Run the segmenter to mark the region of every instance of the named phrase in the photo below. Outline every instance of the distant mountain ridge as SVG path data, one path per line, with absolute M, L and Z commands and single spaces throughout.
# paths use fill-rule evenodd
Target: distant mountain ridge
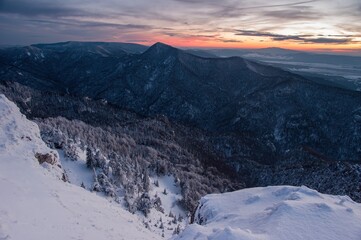
M 123 50 L 124 52 L 136 54 L 134 53 L 142 53 L 148 49 L 148 47 L 146 46 L 134 43 L 130 43 L 110 42 L 85 42 L 73 41 L 69 41 L 67 42 L 63 42 L 48 44 L 34 44 L 30 46 L 36 47 L 41 49 L 58 50 L 62 48 L 77 48 L 77 50 L 85 50 L 92 51 L 94 48 L 103 49 L 109 53 L 113 53 L 110 51 L 115 51 Z
M 29 47 L 0 50 L 0 80 L 15 81 L 39 89 L 80 96 L 85 96 L 96 99 L 105 99 L 114 104 L 147 115 L 164 114 L 172 119 L 208 130 L 222 132 L 231 132 L 240 136 L 245 134 L 257 140 L 263 146 L 253 151 L 261 151 L 260 156 L 254 153 L 244 156 L 237 156 L 237 146 L 231 146 L 236 163 L 245 158 L 255 158 L 260 161 L 271 162 L 289 157 L 290 153 L 294 153 L 297 159 L 304 158 L 299 152 L 306 155 L 323 156 L 328 159 L 357 161 L 361 160 L 361 130 L 360 121 L 361 97 L 360 93 L 318 84 L 292 73 L 237 57 L 225 58 L 204 58 L 190 54 L 185 51 L 160 43 L 155 44 L 140 54 L 125 50 L 124 44 L 98 43 L 70 43 L 43 45 L 33 45 Z
M 354 55 L 346 55 L 331 53 L 321 53 L 298 51 L 280 48 L 275 48 L 252 49 L 204 49 L 203 51 L 223 57 L 239 56 L 247 59 L 280 68 L 301 75 L 314 81 L 326 85 L 331 85 L 352 90 L 361 91 L 361 56 Z

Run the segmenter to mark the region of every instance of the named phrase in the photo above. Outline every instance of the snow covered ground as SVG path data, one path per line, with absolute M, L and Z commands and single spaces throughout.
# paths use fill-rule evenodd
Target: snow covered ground
M 172 176 L 150 177 L 151 186 L 149 194 L 153 197 L 157 195 L 161 199 L 163 212 L 152 208 L 147 218 L 140 213 L 132 214 L 123 209 L 122 205 L 101 194 L 89 191 L 94 180 L 93 172 L 86 167 L 85 152 L 81 153 L 78 160 L 74 161 L 65 157 L 63 151 L 50 150 L 41 139 L 38 126 L 22 115 L 16 105 L 0 94 L 0 240 L 77 239 L 164 239 L 172 238 L 177 239 L 205 239 L 209 240 L 226 239 L 298 240 L 311 239 L 334 240 L 338 239 L 361 240 L 361 205 L 352 201 L 349 197 L 326 195 L 305 187 L 282 186 L 246 189 L 230 193 L 208 195 L 202 198 L 195 214 L 195 223 L 187 226 L 180 235 L 173 235 L 175 228 L 185 228 L 187 218 L 184 211 L 175 203 L 182 197 L 179 185 Z M 51 164 L 46 162 L 39 164 L 39 156 L 50 156 Z M 64 182 L 64 169 L 67 174 L 69 182 Z M 175 224 L 173 216 L 168 215 L 178 216 Z M 86 189 L 79 186 L 84 183 Z M 179 222 L 179 216 L 184 219 Z
M 176 204 L 177 201 L 182 199 L 180 186 L 175 183 L 175 180 L 173 176 L 164 175 L 166 176 L 156 177 L 151 177 L 152 189 L 151 187 L 150 194 L 153 195 L 158 195 L 162 201 L 162 205 L 165 210 L 174 214 L 178 216 L 180 215 L 185 218 L 185 214 L 184 210 L 179 207 L 180 206 Z M 158 187 L 153 183 L 157 182 Z M 164 193 L 164 189 L 166 189 L 166 193 Z
M 177 201 L 182 199 L 180 185 L 176 184 L 173 176 L 164 175 L 166 176 L 156 176 L 150 177 L 150 181 L 151 185 L 149 193 L 152 199 L 157 196 L 161 199 L 163 211 L 162 213 L 154 208 L 150 209 L 150 212 L 146 218 L 143 213 L 137 212 L 132 216 L 137 218 L 136 222 L 142 223 L 143 227 L 156 234 L 157 234 L 160 239 L 163 235 L 166 240 L 172 237 L 176 228 L 183 229 L 187 223 L 187 217 L 185 211 L 178 206 Z M 86 160 L 85 153 L 78 154 L 80 157 L 75 161 L 65 156 L 64 151 L 60 150 L 58 152 L 60 161 L 63 168 L 66 172 L 69 182 L 79 187 L 83 183 L 85 188 L 89 190 L 92 188 L 94 181 L 94 175 L 93 171 L 86 167 Z M 124 206 L 125 205 L 124 201 L 121 197 L 118 207 Z M 98 196 L 106 197 L 102 192 L 96 192 Z M 166 189 L 166 194 L 164 194 L 164 189 Z
M 168 239 L 174 235 L 174 231 L 177 227 L 180 230 L 182 230 L 188 222 L 187 216 L 184 210 L 177 204 L 178 200 L 182 199 L 181 193 L 181 189 L 179 184 L 175 183 L 175 177 L 166 175 L 161 177 L 155 176 L 150 178 L 151 184 L 151 188 L 149 193 L 152 197 L 157 196 L 161 199 L 162 205 L 163 210 L 164 208 L 164 213 L 161 212 L 153 208 L 149 214 L 146 220 L 151 230 Z M 166 189 L 166 192 L 163 190 Z M 159 226 L 163 225 L 163 227 Z
M 154 234 L 143 226 L 138 217 L 122 209 L 120 205 L 86 190 L 77 185 L 83 178 L 90 177 L 85 174 L 79 179 L 74 179 L 75 185 L 61 181 L 64 169 L 59 167 L 58 153 L 49 149 L 41 139 L 38 127 L 35 123 L 27 120 L 25 116 L 21 114 L 15 104 L 9 101 L 4 95 L 0 95 L 0 222 L 0 240 L 6 240 L 26 240 L 52 239 L 56 240 L 75 239 L 160 239 L 159 235 Z M 51 153 L 57 161 L 54 165 L 46 163 L 40 164 L 35 157 L 36 153 L 46 154 Z
M 58 150 L 59 158 L 60 161 L 63 168 L 66 172 L 69 182 L 77 186 L 81 186 L 83 184 L 86 189 L 91 189 L 93 185 L 94 181 L 94 174 L 86 165 L 86 157 L 82 155 L 80 155 L 81 157 L 77 159 L 77 161 L 67 158 L 62 150 Z
M 208 195 L 202 198 L 195 215 L 195 223 L 188 226 L 176 239 L 184 239 L 231 240 L 235 239 L 250 240 L 338 240 L 342 239 L 355 240 L 361 240 L 361 204 L 353 202 L 348 196 L 335 196 L 323 194 L 303 186 L 302 187 L 282 186 L 246 189 L 229 193 Z

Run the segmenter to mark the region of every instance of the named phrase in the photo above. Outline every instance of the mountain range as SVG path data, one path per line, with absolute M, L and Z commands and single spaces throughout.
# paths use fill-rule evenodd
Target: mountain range
M 361 91 L 361 56 L 356 56 L 329 54 L 322 53 L 305 52 L 279 48 L 274 48 L 253 49 L 203 49 L 206 53 L 224 57 L 239 56 L 253 61 L 257 61 L 267 65 L 275 66 L 294 73 L 299 74 L 322 84 L 331 85 L 347 89 Z
M 318 190 L 333 193 L 346 193 L 359 201 L 357 181 L 358 168 L 361 158 L 361 96 L 360 92 L 320 83 L 309 78 L 239 57 L 219 58 L 212 56 L 198 56 L 191 52 L 178 49 L 162 43 L 157 43 L 148 48 L 140 45 L 122 43 L 80 42 L 65 42 L 53 44 L 37 44 L 29 46 L 0 49 L 0 81 L 3 85 L 2 92 L 21 106 L 31 118 L 46 118 L 58 115 L 73 119 L 87 119 L 75 107 L 73 97 L 80 101 L 95 101 L 133 113 L 139 116 L 170 120 L 180 128 L 187 129 L 187 134 L 193 131 L 200 131 L 197 138 L 204 146 L 192 146 L 195 156 L 203 156 L 205 160 L 204 149 L 210 149 L 213 154 L 212 166 L 217 166 L 216 162 L 220 161 L 227 166 L 227 175 L 230 167 L 238 180 L 231 180 L 249 186 L 257 186 L 275 184 L 303 184 L 307 182 Z M 335 179 L 323 180 L 325 184 L 320 184 L 318 177 L 322 178 L 329 175 L 331 171 Z M 27 86 L 28 96 L 21 92 L 22 86 Z M 189 205 L 195 207 L 196 196 Z M 345 178 L 351 179 L 347 183 L 343 182 Z M 49 110 L 46 100 L 53 109 Z M 88 117 L 92 118 L 91 113 L 86 113 Z M 314 174 L 319 175 L 315 181 Z M 169 128 L 170 133 L 175 128 Z
M 174 120 L 210 131 L 231 133 L 241 136 L 246 135 L 263 142 L 264 146 L 260 149 L 263 161 L 272 162 L 284 158 L 288 152 L 296 152 L 301 148 L 309 154 L 330 160 L 359 161 L 361 157 L 360 138 L 361 95 L 357 92 L 320 84 L 301 76 L 280 69 L 250 61 L 239 57 L 221 58 L 203 58 L 158 42 L 145 51 L 142 46 L 132 44 L 67 42 L 55 44 L 40 44 L 27 47 L 6 49 L 0 51 L 0 72 L 2 80 L 14 81 L 37 89 L 97 99 L 104 99 L 111 103 L 144 115 L 152 116 L 162 114 Z

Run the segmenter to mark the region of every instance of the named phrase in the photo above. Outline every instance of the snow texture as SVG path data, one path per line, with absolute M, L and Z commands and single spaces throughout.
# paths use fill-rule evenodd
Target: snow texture
M 8 100 L 4 95 L 0 96 L 0 239 L 30 240 L 35 239 L 137 239 L 160 239 L 160 233 L 169 238 L 177 224 L 183 229 L 185 220 L 172 225 L 167 224 L 172 219 L 168 213 L 172 211 L 172 215 L 182 215 L 183 211 L 176 206 L 175 202 L 180 199 L 180 188 L 172 176 L 152 177 L 151 181 L 157 181 L 157 185 L 152 186 L 150 194 L 156 194 L 161 198 L 165 212 L 161 214 L 153 209 L 148 220 L 149 230 L 144 227 L 145 219 L 124 210 L 121 205 L 78 186 L 83 182 L 88 189 L 92 181 L 92 175 L 86 168 L 84 152 L 76 162 L 65 158 L 63 151 L 53 151 L 41 140 L 38 126 L 22 115 L 16 105 Z M 195 214 L 195 223 L 190 225 L 179 235 L 175 235 L 174 239 L 207 239 L 211 240 L 222 239 L 246 239 L 289 240 L 318 239 L 327 240 L 340 239 L 361 240 L 361 205 L 352 201 L 349 197 L 326 195 L 305 187 L 278 186 L 271 187 L 247 189 L 229 193 L 208 195 L 202 198 Z M 40 164 L 35 154 L 51 154 L 55 160 L 52 164 L 45 162 Z M 62 181 L 65 169 L 70 182 Z M 158 228 L 160 224 L 164 225 L 164 231 Z M 161 193 L 166 189 L 166 194 Z
M 159 196 L 162 202 L 162 205 L 166 213 L 172 212 L 173 214 L 180 215 L 185 218 L 185 213 L 183 209 L 182 210 L 176 202 L 182 199 L 181 192 L 181 190 L 179 184 L 176 184 L 173 176 L 164 175 L 166 176 L 164 176 L 151 178 L 151 182 L 153 183 L 153 186 L 150 192 L 151 195 L 155 195 L 155 194 Z M 158 187 L 154 185 L 154 181 L 157 181 L 159 186 Z M 166 194 L 164 194 L 164 189 L 166 189 Z
M 65 170 L 68 177 L 69 182 L 75 185 L 80 186 L 83 184 L 86 189 L 91 189 L 93 185 L 94 181 L 94 174 L 86 165 L 86 157 L 81 155 L 82 156 L 75 161 L 70 159 L 65 156 L 64 151 L 59 150 L 58 152 L 63 169 Z
M 20 240 L 25 239 L 29 240 L 48 239 L 58 240 L 71 239 L 157 239 L 161 238 L 145 228 L 136 216 L 124 210 L 117 204 L 77 186 L 61 181 L 63 169 L 60 165 L 58 152 L 52 152 L 56 159 L 56 163 L 52 165 L 47 163 L 40 164 L 34 155 L 38 153 L 45 154 L 51 151 L 41 139 L 38 126 L 22 115 L 16 105 L 8 100 L 4 95 L 0 95 L 0 187 L 1 191 L 0 198 L 0 240 Z M 79 184 L 80 179 L 74 181 Z
M 195 223 L 188 226 L 176 239 L 184 239 L 231 240 L 235 239 L 254 240 L 304 240 L 308 239 L 337 240 L 341 239 L 356 240 L 361 240 L 361 204 L 356 203 L 346 196 L 335 196 L 323 194 L 303 186 L 302 187 L 282 186 L 273 186 L 275 187 L 252 188 L 229 193 L 207 195 L 201 199 L 195 215 Z
M 149 193 L 152 197 L 156 196 L 160 198 L 164 211 L 163 213 L 153 208 L 150 211 L 147 218 L 145 219 L 148 223 L 150 230 L 156 233 L 160 236 L 163 236 L 168 239 L 174 234 L 174 231 L 178 226 L 180 230 L 184 228 L 187 223 L 187 215 L 184 209 L 183 209 L 178 205 L 178 201 L 182 199 L 180 184 L 175 182 L 175 177 L 166 175 L 164 176 L 155 176 L 150 178 L 152 185 Z M 160 224 L 164 226 L 163 228 L 159 228 Z M 157 185 L 154 183 L 157 182 Z

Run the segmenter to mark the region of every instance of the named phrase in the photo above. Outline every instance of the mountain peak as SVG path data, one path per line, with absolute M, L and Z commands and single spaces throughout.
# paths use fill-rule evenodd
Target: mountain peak
M 171 46 L 161 42 L 156 42 L 156 43 L 151 46 L 151 47 L 164 48 L 175 48 Z
M 168 55 L 174 53 L 178 51 L 178 49 L 166 44 L 159 42 L 158 42 L 149 47 L 145 54 L 152 54 L 161 55 L 166 54 Z

